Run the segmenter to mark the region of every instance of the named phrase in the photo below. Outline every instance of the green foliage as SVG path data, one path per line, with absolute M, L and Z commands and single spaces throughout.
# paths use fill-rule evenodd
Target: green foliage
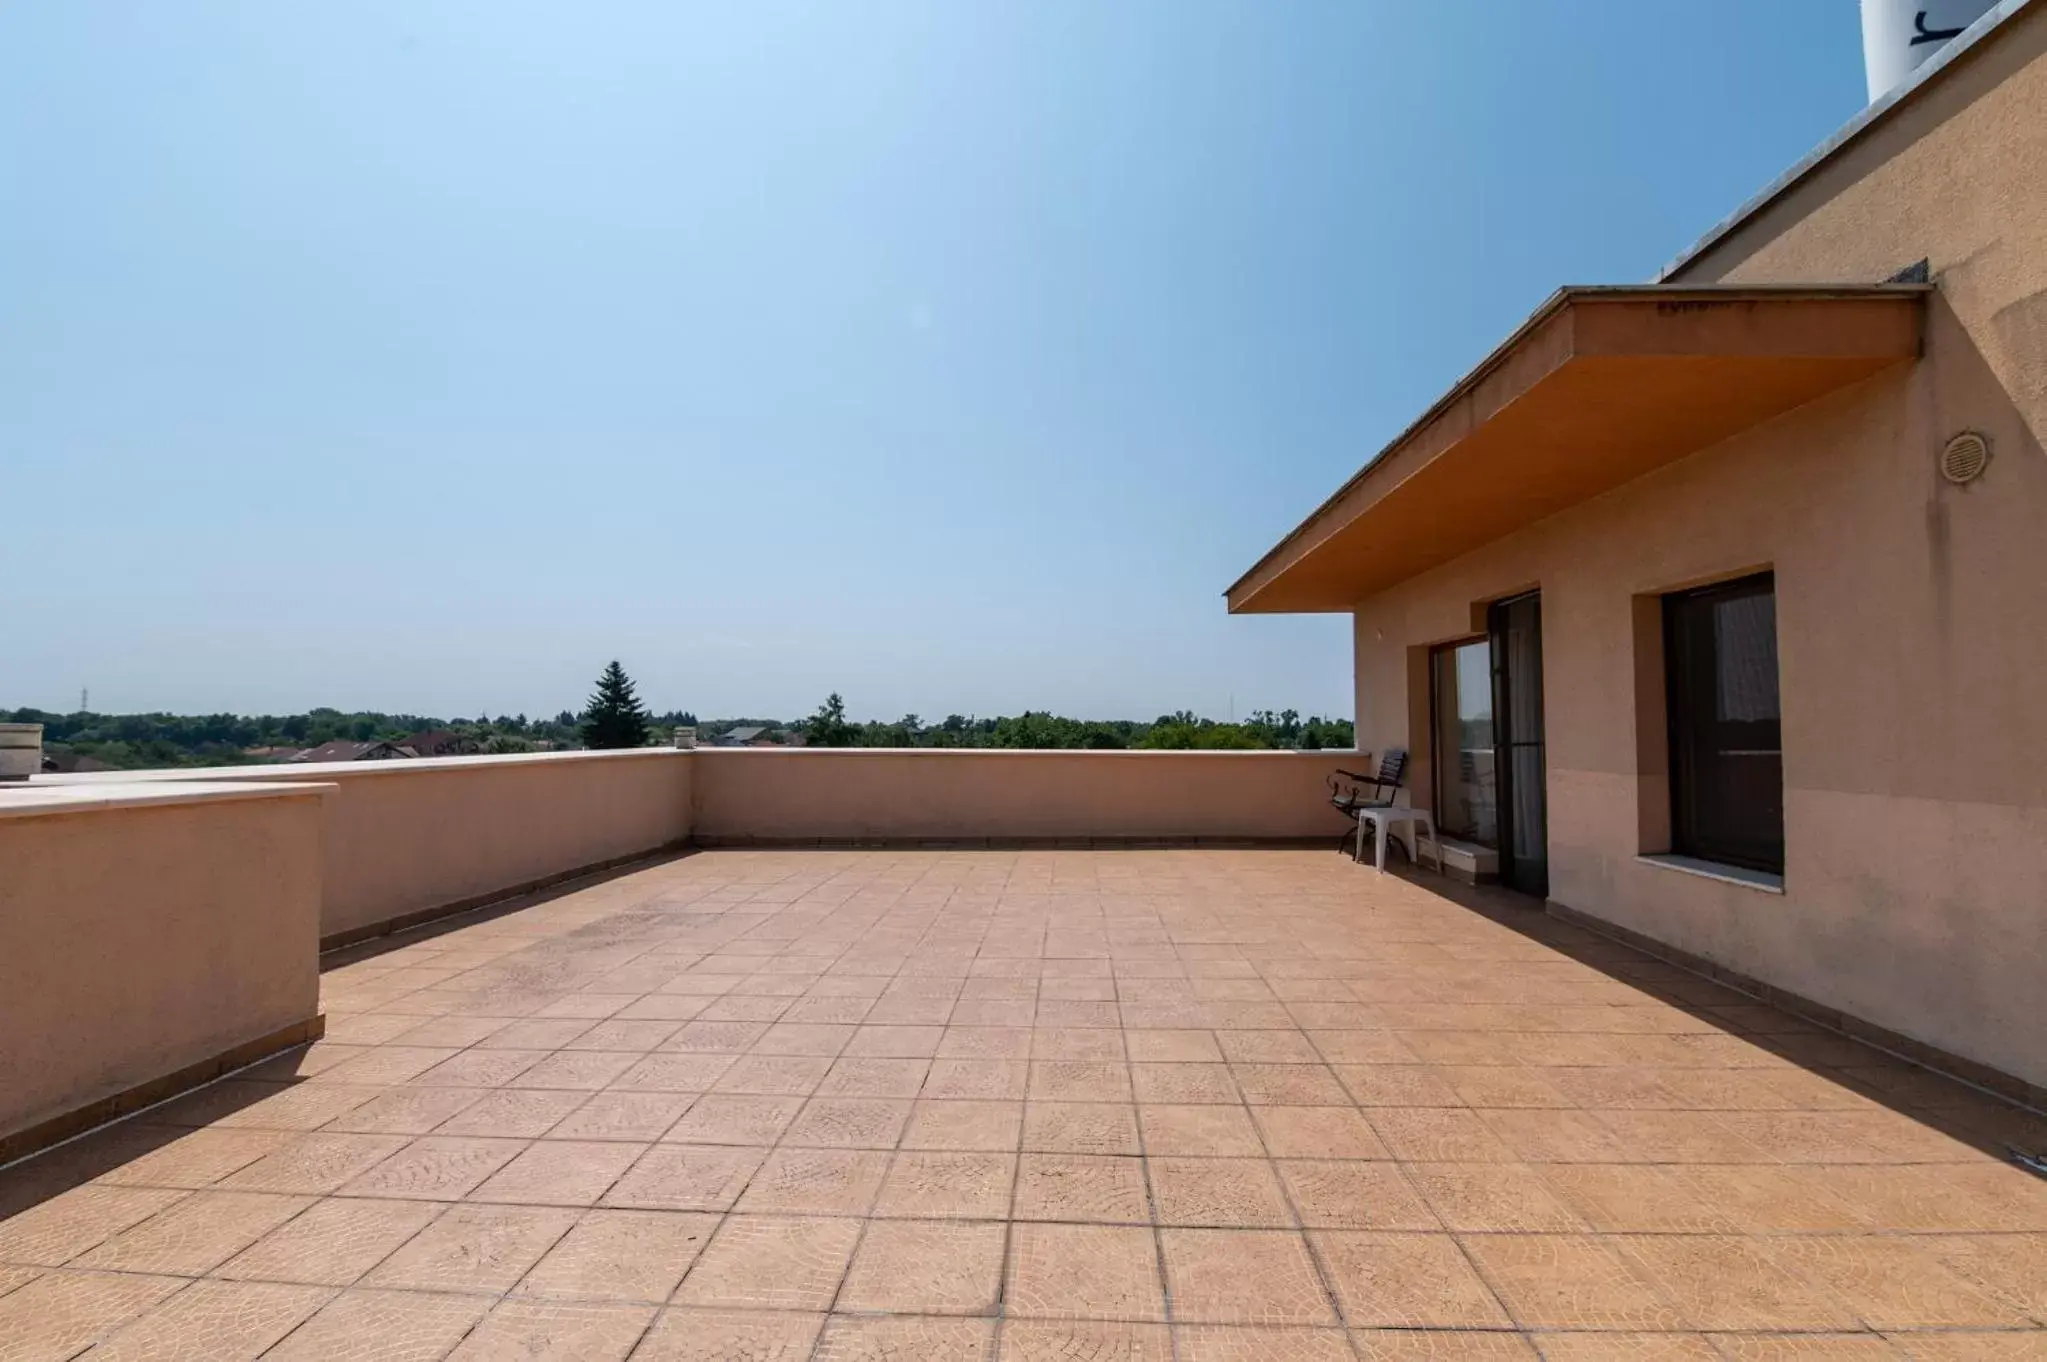
M 1161 716 L 1152 723 L 1071 719 L 1040 710 L 982 720 L 952 713 L 937 725 L 927 726 L 913 713 L 893 722 L 853 723 L 846 718 L 844 699 L 835 691 L 801 727 L 808 746 L 918 748 L 1233 750 L 1347 748 L 1353 744 L 1351 721 L 1313 717 L 1303 721 L 1297 711 L 1258 711 L 1244 724 L 1220 723 L 1185 710 Z M 715 721 L 709 731 L 723 732 L 727 721 Z
M 596 692 L 590 697 L 581 719 L 580 731 L 585 745 L 592 749 L 624 749 L 646 746 L 649 738 L 649 716 L 636 694 L 635 686 L 615 658 L 598 677 Z
M 819 708 L 815 714 L 802 725 L 806 745 L 814 747 L 845 747 L 861 745 L 858 741 L 858 730 L 846 720 L 844 699 L 834 691 Z

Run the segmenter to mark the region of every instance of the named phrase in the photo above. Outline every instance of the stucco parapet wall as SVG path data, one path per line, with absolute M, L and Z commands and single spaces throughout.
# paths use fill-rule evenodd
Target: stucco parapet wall
M 688 759 L 695 750 L 666 748 L 640 748 L 619 750 L 550 752 L 320 763 L 291 763 L 195 768 L 171 768 L 42 776 L 34 779 L 30 786 L 91 786 L 129 782 L 241 782 L 298 781 L 339 777 L 398 776 L 548 764 L 668 759 Z
M 79 814 L 147 807 L 164 807 L 267 798 L 316 798 L 333 788 L 331 782 L 303 781 L 273 783 L 223 780 L 188 786 L 143 779 L 87 785 L 77 785 L 38 778 L 27 784 L 0 789 L 0 819 L 18 819 L 52 815 Z

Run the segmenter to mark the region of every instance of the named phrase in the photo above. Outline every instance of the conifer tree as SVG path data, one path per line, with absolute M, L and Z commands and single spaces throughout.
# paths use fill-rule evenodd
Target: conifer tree
M 646 745 L 648 734 L 648 713 L 637 697 L 634 685 L 623 670 L 619 661 L 614 658 L 600 675 L 597 686 L 581 717 L 580 730 L 585 745 L 592 749 L 636 748 Z

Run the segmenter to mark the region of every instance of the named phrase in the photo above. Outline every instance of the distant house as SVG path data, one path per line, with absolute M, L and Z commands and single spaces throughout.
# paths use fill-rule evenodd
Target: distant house
M 40 768 L 46 773 L 74 774 L 109 771 L 118 769 L 111 764 L 93 757 L 76 753 L 68 749 L 56 749 L 46 748 Z
M 256 746 L 243 749 L 243 755 L 252 761 L 269 763 L 284 762 L 296 759 L 301 749 L 294 746 Z
M 740 726 L 710 740 L 711 745 L 726 747 L 765 747 L 802 744 L 800 737 L 786 729 L 769 726 Z
M 335 740 L 301 751 L 289 759 L 294 764 L 327 763 L 332 762 L 407 759 L 411 754 L 399 745 L 386 741 L 365 741 Z
M 400 740 L 398 745 L 410 750 L 417 758 L 474 755 L 481 750 L 479 743 L 473 738 L 448 729 L 440 729 L 418 732 Z

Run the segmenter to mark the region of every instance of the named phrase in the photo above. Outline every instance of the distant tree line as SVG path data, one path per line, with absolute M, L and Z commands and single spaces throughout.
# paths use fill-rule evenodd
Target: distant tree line
M 1355 745 L 1354 725 L 1349 719 L 1301 716 L 1297 710 L 1255 710 L 1244 722 L 1220 722 L 1182 710 L 1147 722 L 1132 720 L 1080 720 L 1032 710 L 1017 716 L 976 718 L 955 714 L 929 726 L 913 713 L 892 722 L 854 722 L 847 719 L 843 698 L 834 692 L 800 728 L 806 745 L 825 747 L 1217 750 L 1303 749 L 1348 749 Z
M 334 741 L 399 743 L 416 733 L 452 732 L 466 750 L 494 754 L 577 748 L 617 748 L 667 744 L 677 726 L 694 727 L 706 741 L 739 727 L 757 727 L 815 747 L 1071 749 L 1348 749 L 1355 743 L 1351 720 L 1301 716 L 1296 710 L 1256 710 L 1243 722 L 1219 722 L 1182 710 L 1150 721 L 1073 719 L 1041 711 L 985 718 L 953 714 L 931 725 L 913 713 L 891 722 L 849 720 L 842 697 L 834 692 L 807 721 L 752 718 L 700 720 L 690 711 L 651 712 L 638 698 L 633 683 L 616 660 L 606 667 L 584 709 L 535 718 L 525 714 L 452 718 L 319 708 L 293 715 L 55 713 L 32 708 L 0 710 L 0 720 L 43 724 L 46 751 L 73 754 L 118 769 L 264 764 Z

